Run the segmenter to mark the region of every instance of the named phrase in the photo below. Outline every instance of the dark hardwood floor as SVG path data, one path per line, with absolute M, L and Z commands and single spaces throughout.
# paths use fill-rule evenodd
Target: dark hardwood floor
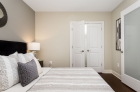
M 115 92 L 137 92 L 133 90 L 121 82 L 122 81 L 118 79 L 118 78 L 111 74 L 104 74 L 100 73 L 100 75 L 112 88 Z

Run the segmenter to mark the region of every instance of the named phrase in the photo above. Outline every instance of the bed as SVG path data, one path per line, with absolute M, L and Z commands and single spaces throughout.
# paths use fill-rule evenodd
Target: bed
M 112 88 L 106 83 L 94 69 L 90 68 L 49 68 L 45 67 L 47 68 L 43 68 L 43 73 L 40 74 L 39 77 L 32 82 L 28 85 L 24 87 L 22 87 L 20 83 L 19 83 L 7 90 L 2 92 L 114 92 Z M 22 53 L 26 53 L 27 49 L 27 47 L 26 43 L 18 42 L 4 41 L 0 41 L 0 55 L 8 55 L 14 52 L 15 51 Z M 1 49 L 2 48 L 4 49 Z

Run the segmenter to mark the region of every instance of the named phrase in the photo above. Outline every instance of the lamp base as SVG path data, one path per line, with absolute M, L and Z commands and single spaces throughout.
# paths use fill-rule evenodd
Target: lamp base
M 36 58 L 36 53 L 37 55 L 36 51 L 30 51 L 33 52 L 33 53 Z

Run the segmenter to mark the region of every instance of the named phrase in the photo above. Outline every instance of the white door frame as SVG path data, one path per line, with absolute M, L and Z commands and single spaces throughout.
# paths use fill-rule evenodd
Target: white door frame
M 122 31 L 121 32 L 121 38 L 122 36 L 121 41 L 121 53 L 122 51 L 121 56 L 121 81 L 125 84 L 126 84 L 131 88 L 138 92 L 140 92 L 140 86 L 139 88 L 140 81 L 139 81 L 136 79 L 130 76 L 125 74 L 125 70 L 124 67 L 125 69 L 124 64 L 124 53 L 125 55 L 124 48 L 124 30 L 125 32 L 124 27 L 124 16 L 128 14 L 138 8 L 140 8 L 140 0 L 139 0 L 133 4 L 121 12 L 121 22 L 122 20 L 121 27 Z
M 104 21 L 85 21 L 85 24 L 96 24 L 94 23 L 99 24 L 103 25 L 102 26 L 102 32 L 101 30 L 102 34 L 102 39 L 101 37 L 102 41 L 102 62 L 101 60 L 102 66 L 102 72 L 104 72 Z M 80 22 L 78 21 L 71 21 L 70 24 L 70 67 L 72 67 L 73 61 L 72 63 L 73 59 L 72 61 L 73 58 L 72 54 L 73 56 L 73 47 L 72 49 L 73 45 L 73 39 L 72 41 L 73 37 L 73 30 L 72 32 L 73 29 L 72 24 L 75 23 Z

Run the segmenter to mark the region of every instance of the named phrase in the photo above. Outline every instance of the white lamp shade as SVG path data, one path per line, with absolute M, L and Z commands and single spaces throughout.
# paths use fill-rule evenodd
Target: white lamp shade
M 30 43 L 28 45 L 28 50 L 40 50 L 40 43 L 34 42 Z

